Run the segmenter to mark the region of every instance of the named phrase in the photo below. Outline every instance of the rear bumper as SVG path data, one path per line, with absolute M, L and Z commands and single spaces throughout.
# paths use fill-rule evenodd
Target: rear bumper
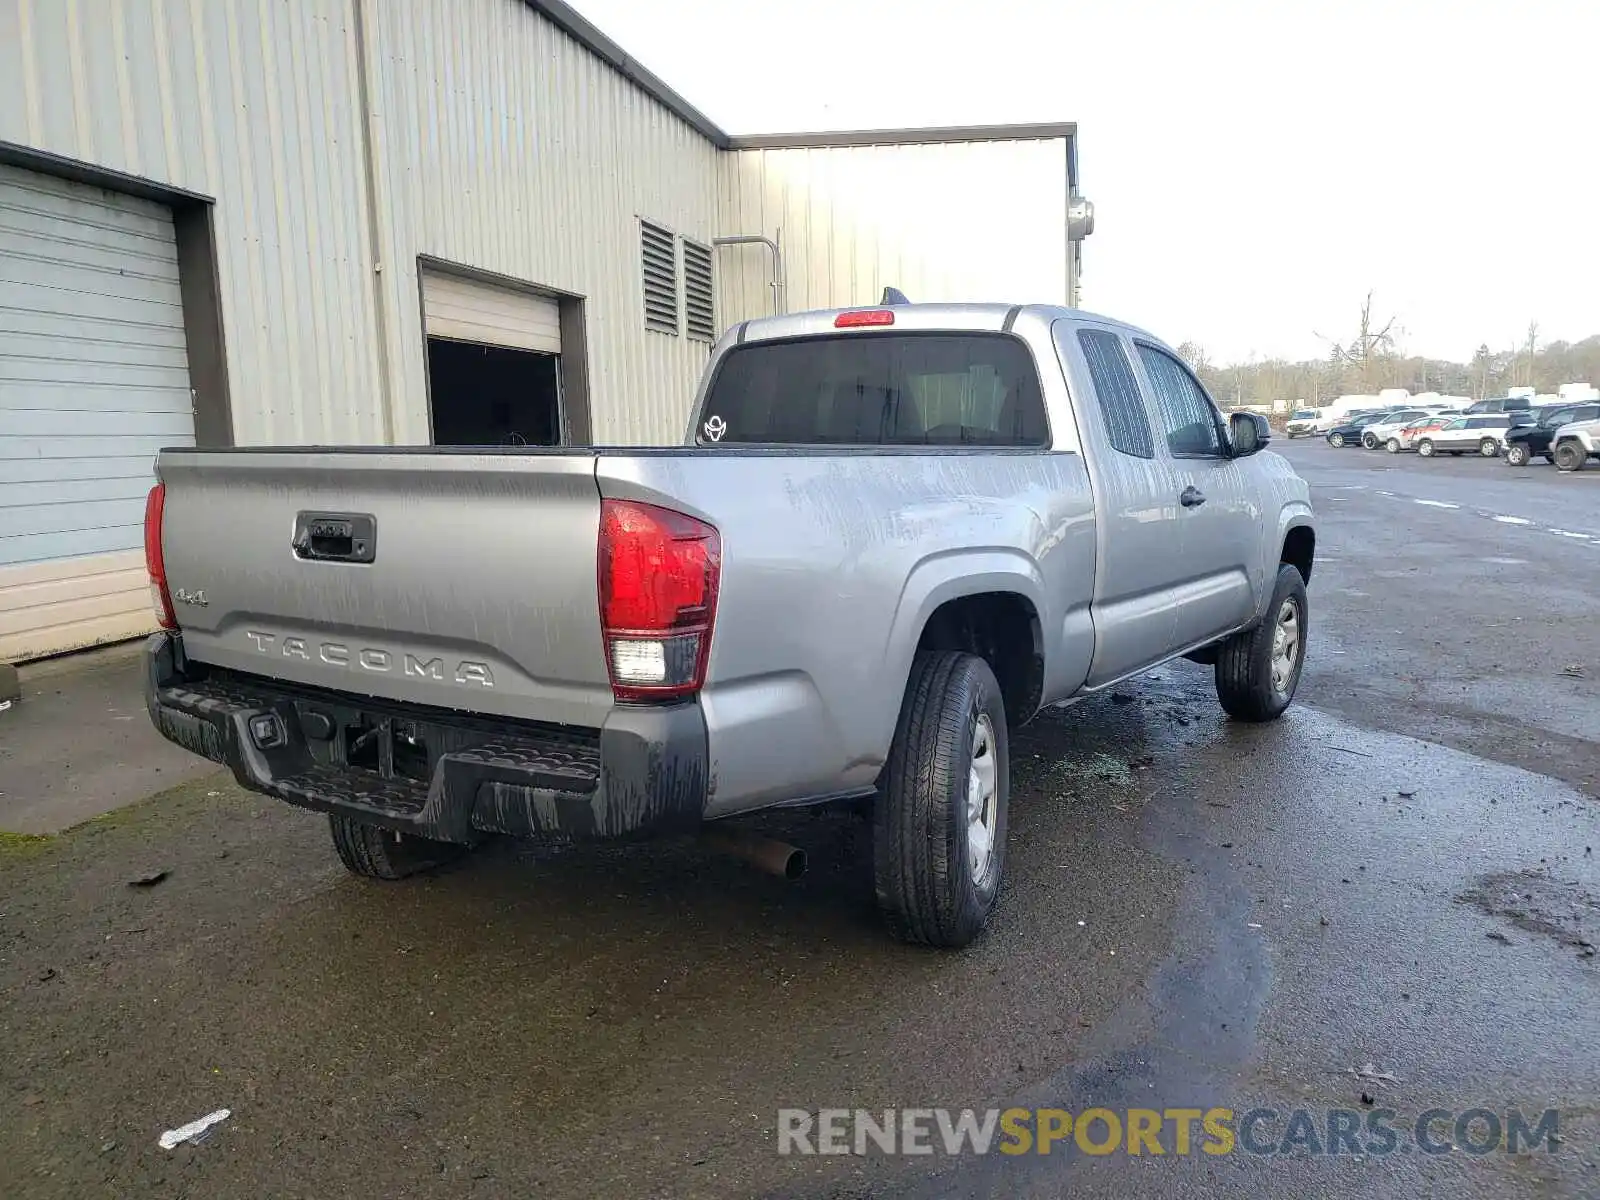
M 690 829 L 701 823 L 707 794 L 708 746 L 704 716 L 696 702 L 660 707 L 616 707 L 599 731 L 574 731 L 484 720 L 435 709 L 388 704 L 349 694 L 294 689 L 259 677 L 191 668 L 184 660 L 181 636 L 158 632 L 146 644 L 146 701 L 154 725 L 168 740 L 230 768 L 240 785 L 308 809 L 337 813 L 380 826 L 440 840 L 469 843 L 490 832 L 526 837 L 607 838 Z M 358 723 L 369 732 L 366 764 L 352 766 L 348 730 Z M 406 762 L 396 750 L 396 736 L 427 747 Z

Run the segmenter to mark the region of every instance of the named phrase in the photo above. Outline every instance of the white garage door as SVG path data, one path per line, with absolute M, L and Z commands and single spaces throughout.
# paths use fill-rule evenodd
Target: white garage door
M 143 511 L 155 453 L 161 446 L 194 444 L 194 429 L 172 216 L 167 207 L 0 164 L 0 661 L 14 661 L 136 635 L 153 627 L 142 550 Z
M 559 308 L 555 299 L 497 286 L 425 268 L 422 272 L 422 293 L 427 336 L 555 354 L 560 352 Z

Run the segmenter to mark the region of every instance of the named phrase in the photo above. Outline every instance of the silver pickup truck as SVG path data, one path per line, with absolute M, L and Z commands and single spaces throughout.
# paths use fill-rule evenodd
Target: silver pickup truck
M 1073 310 L 1039 306 L 922 304 L 806 313 L 739 324 L 714 347 L 684 447 L 442 450 L 431 448 L 164 450 L 147 510 L 147 557 L 160 624 L 148 648 L 148 710 L 167 738 L 230 767 L 243 786 L 329 814 L 338 854 L 358 874 L 397 879 L 487 836 L 610 837 L 683 830 L 759 809 L 840 801 L 871 804 L 877 896 L 892 932 L 912 942 L 959 947 L 983 929 L 997 900 L 1006 846 L 1010 732 L 1044 707 L 1077 700 L 1180 655 L 1213 666 L 1221 705 L 1240 720 L 1271 721 L 1291 703 L 1304 661 L 1314 537 L 1307 485 L 1266 445 L 1267 422 L 1247 413 L 1225 420 L 1177 355 L 1143 331 Z

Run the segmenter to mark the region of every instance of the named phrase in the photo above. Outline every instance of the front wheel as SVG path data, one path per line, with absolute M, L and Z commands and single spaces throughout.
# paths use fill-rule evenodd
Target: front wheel
M 1508 448 L 1506 454 L 1506 460 L 1509 466 L 1520 467 L 1527 466 L 1531 459 L 1531 452 L 1525 444 L 1513 443 Z
M 1417 448 L 1419 456 L 1426 458 L 1434 456 L 1435 452 L 1435 447 L 1432 440 L 1425 438 L 1419 441 Z
M 1363 447 L 1369 450 L 1375 449 L 1378 444 L 1378 439 L 1376 435 L 1370 432 L 1362 435 L 1362 443 Z
M 442 865 L 465 853 L 465 846 L 390 831 L 341 815 L 329 814 L 329 823 L 333 841 L 340 860 L 353 874 L 392 882 Z
M 1337 433 L 1332 433 L 1327 439 L 1330 445 L 1336 448 L 1342 448 L 1346 443 L 1344 435 Z
M 1385 446 L 1388 453 L 1393 454 L 1401 453 L 1402 445 L 1398 438 L 1391 437 L 1386 441 Z
M 1495 439 L 1491 438 L 1485 438 L 1480 441 L 1479 448 L 1479 452 L 1481 456 L 1486 458 L 1493 457 L 1498 457 L 1500 450 L 1499 442 Z
M 873 860 L 876 901 L 892 933 L 903 941 L 946 948 L 964 947 L 984 929 L 995 907 L 1003 872 L 1009 789 L 1008 730 L 999 686 L 986 660 L 961 652 L 926 652 L 916 655 L 874 815 Z
M 1303 670 L 1308 635 L 1308 604 L 1304 581 L 1295 566 L 1281 565 L 1266 619 L 1252 629 L 1235 634 L 1219 646 L 1215 667 L 1215 686 L 1221 706 L 1232 716 L 1245 721 L 1264 722 L 1278 718 L 1291 703 Z
M 1586 469 L 1588 457 L 1584 447 L 1576 441 L 1566 441 L 1557 446 L 1554 451 L 1556 467 L 1564 473 Z

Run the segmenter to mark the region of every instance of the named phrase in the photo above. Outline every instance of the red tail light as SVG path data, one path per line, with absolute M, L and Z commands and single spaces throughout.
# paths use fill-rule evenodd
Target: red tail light
M 166 629 L 177 629 L 177 623 L 166 579 L 162 541 L 165 490 L 164 483 L 157 483 L 148 494 L 145 512 L 144 533 L 145 557 L 151 592 L 152 607 L 159 624 Z
M 617 700 L 645 700 L 677 697 L 697 693 L 704 681 L 720 580 L 720 537 L 712 526 L 670 509 L 632 501 L 603 500 L 599 532 L 598 561 L 600 613 L 609 673 Z
M 892 326 L 895 322 L 895 313 L 887 308 L 877 310 L 856 310 L 839 313 L 834 322 L 836 328 L 875 327 Z

